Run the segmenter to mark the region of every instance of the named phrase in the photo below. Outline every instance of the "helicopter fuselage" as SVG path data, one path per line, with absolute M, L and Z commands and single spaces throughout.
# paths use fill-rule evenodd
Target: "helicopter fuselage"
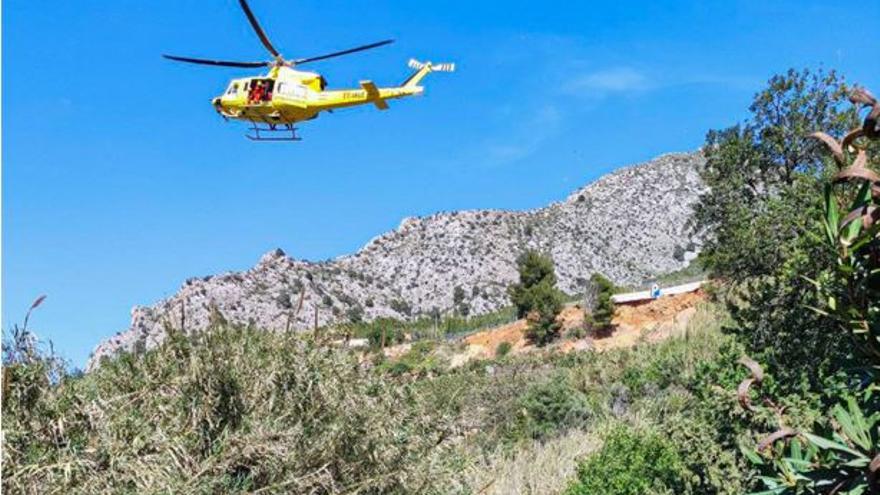
M 223 117 L 271 125 L 286 125 L 316 118 L 323 111 L 372 103 L 382 110 L 387 108 L 386 100 L 421 94 L 425 89 L 417 84 L 424 75 L 419 72 L 430 72 L 430 64 L 428 70 L 421 69 L 402 85 L 395 87 L 377 88 L 371 81 L 361 81 L 361 88 L 328 90 L 324 79 L 317 73 L 300 71 L 284 66 L 272 67 L 267 75 L 232 80 L 223 94 L 212 100 L 213 106 Z
M 223 94 L 212 99 L 212 104 L 217 112 L 226 119 L 244 120 L 252 124 L 251 129 L 255 134 L 246 136 L 254 140 L 298 140 L 294 123 L 316 118 L 319 112 L 371 103 L 381 110 L 389 109 L 386 100 L 421 94 L 424 89 L 418 84 L 429 73 L 434 71 L 453 72 L 454 64 L 435 64 L 410 60 L 410 66 L 417 70 L 398 87 L 378 88 L 372 81 L 360 81 L 360 89 L 326 90 L 326 81 L 318 73 L 298 71 L 294 67 L 377 48 L 392 43 L 394 39 L 389 39 L 310 57 L 285 59 L 272 43 L 251 9 L 247 0 L 239 0 L 239 4 L 247 19 L 263 46 L 272 57 L 269 61 L 233 61 L 163 54 L 164 58 L 178 62 L 217 67 L 254 68 L 269 67 L 269 72 L 263 76 L 242 78 L 232 80 Z M 272 134 L 278 132 L 290 134 L 285 137 L 264 137 L 260 132 Z

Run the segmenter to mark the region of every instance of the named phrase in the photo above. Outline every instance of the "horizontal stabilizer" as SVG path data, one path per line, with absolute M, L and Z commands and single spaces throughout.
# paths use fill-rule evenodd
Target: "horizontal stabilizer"
M 381 110 L 387 110 L 389 106 L 386 101 L 382 99 L 380 91 L 372 81 L 361 81 L 360 84 L 366 93 L 368 100 L 374 103 L 375 106 Z

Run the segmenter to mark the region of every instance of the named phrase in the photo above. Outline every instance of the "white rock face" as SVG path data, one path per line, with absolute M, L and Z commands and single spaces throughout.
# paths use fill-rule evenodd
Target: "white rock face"
M 271 330 L 312 328 L 316 306 L 319 325 L 345 321 L 358 312 L 367 320 L 384 316 L 410 320 L 436 309 L 445 313 L 453 308 L 453 288 L 461 286 L 472 314 L 491 312 L 509 304 L 505 288 L 517 279 L 515 259 L 526 248 L 538 249 L 553 256 L 561 290 L 576 294 L 581 284 L 598 270 L 618 284 L 633 284 L 684 267 L 699 249 L 700 240 L 689 236 L 687 224 L 699 194 L 705 190 L 697 172 L 704 161 L 699 153 L 675 153 L 614 172 L 574 192 L 566 200 L 532 211 L 464 211 L 405 218 L 397 229 L 375 238 L 355 254 L 320 263 L 294 260 L 279 249 L 264 255 L 256 266 L 248 271 L 187 280 L 176 295 L 148 307 L 134 307 L 131 327 L 97 346 L 87 368 L 94 368 L 102 358 L 124 350 L 155 347 L 166 337 L 166 326 L 191 332 L 204 330 L 214 318 Z M 291 317 L 304 290 L 302 310 Z

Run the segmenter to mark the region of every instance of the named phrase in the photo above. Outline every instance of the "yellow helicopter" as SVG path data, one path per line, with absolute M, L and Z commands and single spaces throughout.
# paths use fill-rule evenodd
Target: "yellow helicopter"
M 360 81 L 360 89 L 328 90 L 326 80 L 317 73 L 294 70 L 299 65 L 349 54 L 390 44 L 394 40 L 385 40 L 349 49 L 312 57 L 287 60 L 276 50 L 261 27 L 246 0 L 239 0 L 240 5 L 254 30 L 264 46 L 274 58 L 266 62 L 246 62 L 214 60 L 166 55 L 162 57 L 176 61 L 212 66 L 250 68 L 269 67 L 269 71 L 265 75 L 235 79 L 231 81 L 223 95 L 213 98 L 212 103 L 216 111 L 225 118 L 251 122 L 253 134 L 247 134 L 248 139 L 262 141 L 299 141 L 294 123 L 316 118 L 320 112 L 371 103 L 381 110 L 389 109 L 386 100 L 422 94 L 425 89 L 419 84 L 429 72 L 453 72 L 455 67 L 452 63 L 434 64 L 410 59 L 409 66 L 415 70 L 399 87 L 377 87 L 371 80 Z

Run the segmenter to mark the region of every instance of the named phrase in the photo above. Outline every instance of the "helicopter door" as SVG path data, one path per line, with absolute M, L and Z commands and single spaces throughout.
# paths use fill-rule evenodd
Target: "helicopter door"
M 248 89 L 248 104 L 262 104 L 270 102 L 272 98 L 274 86 L 274 81 L 271 79 L 253 79 L 249 82 Z

